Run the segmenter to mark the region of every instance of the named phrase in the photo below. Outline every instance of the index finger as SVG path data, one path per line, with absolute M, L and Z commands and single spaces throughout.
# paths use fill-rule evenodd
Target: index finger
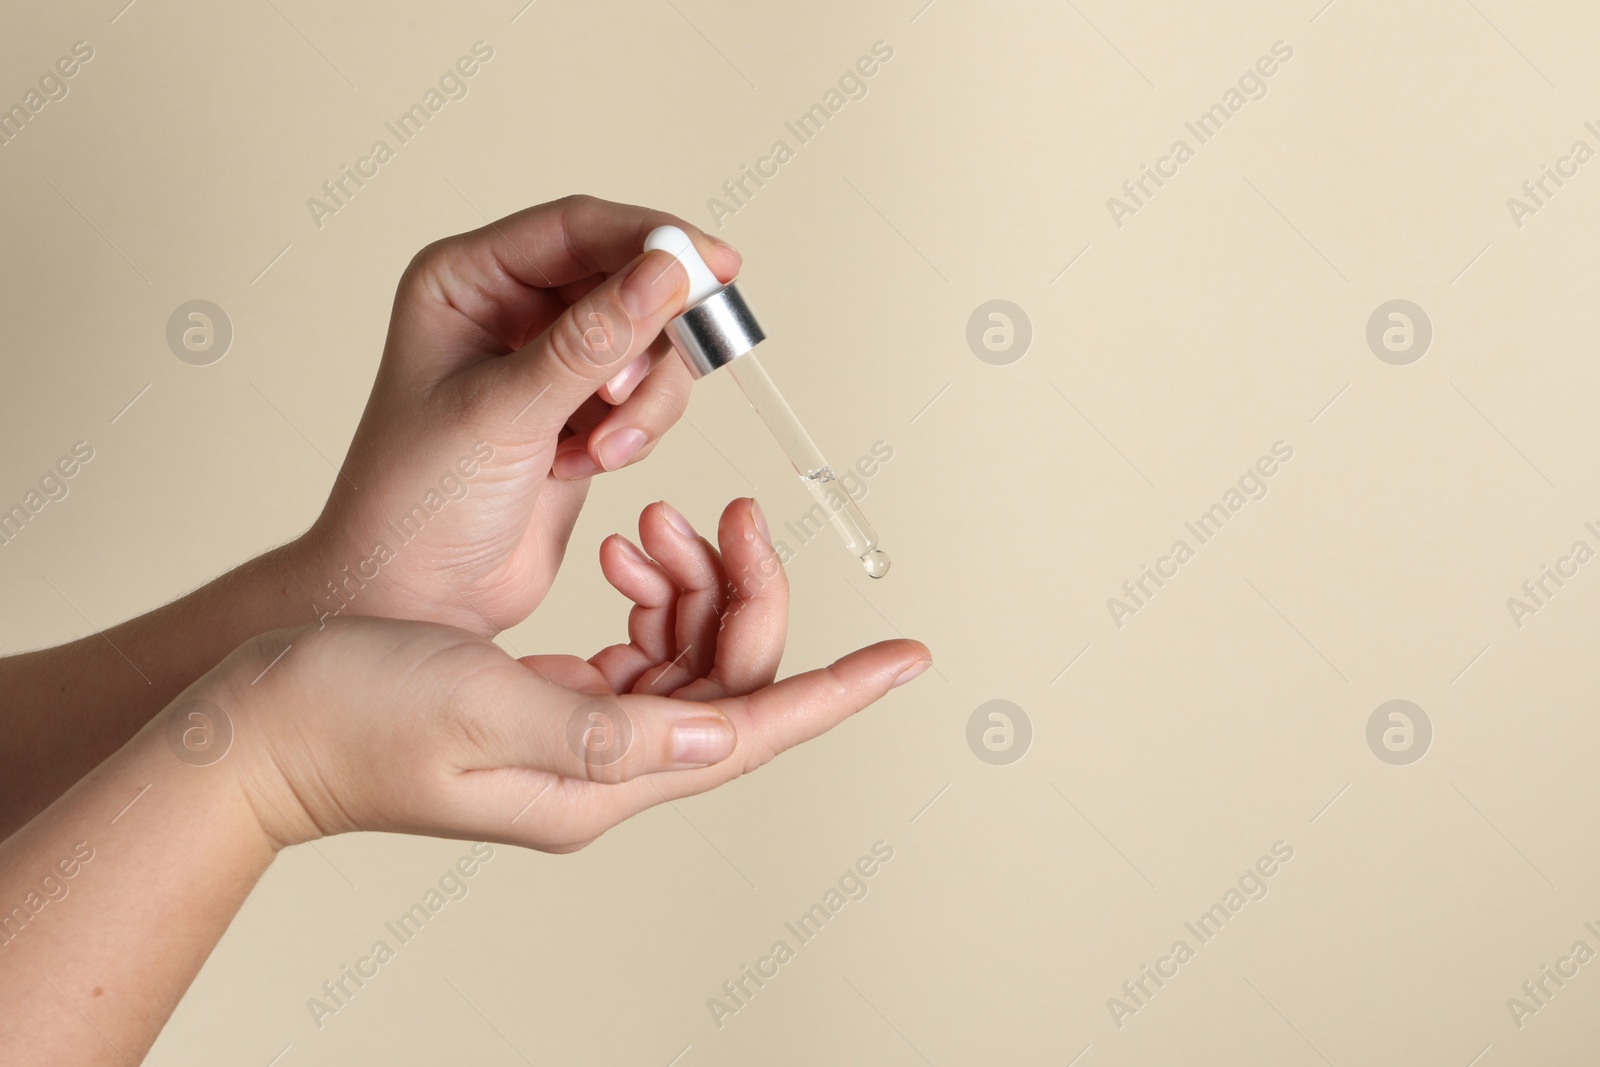
M 658 225 L 674 225 L 686 230 L 709 267 L 725 282 L 736 275 L 741 262 L 738 252 L 674 215 L 654 209 L 613 202 L 586 195 L 576 195 L 528 208 L 431 246 L 450 269 L 443 281 L 447 297 L 516 299 L 524 287 L 555 289 L 593 276 L 613 274 L 642 253 L 646 236 Z
M 662 802 L 701 793 L 759 768 L 783 751 L 819 736 L 884 696 L 889 690 L 916 677 L 932 660 L 932 654 L 919 642 L 901 639 L 882 642 L 853 652 L 829 666 L 791 677 L 746 695 L 710 701 L 735 726 L 737 742 L 732 754 L 718 763 L 700 769 L 667 771 L 617 786 L 616 803 L 625 814 L 616 821 Z M 627 695 L 616 698 L 626 708 L 634 701 L 652 699 Z

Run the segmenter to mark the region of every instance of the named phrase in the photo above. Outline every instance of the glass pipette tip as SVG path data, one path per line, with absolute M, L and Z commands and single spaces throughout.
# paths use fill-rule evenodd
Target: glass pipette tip
M 879 546 L 876 534 L 755 354 L 751 352 L 728 364 L 729 372 L 779 443 L 806 488 L 824 510 L 848 550 L 859 559 L 869 577 L 883 578 L 890 569 L 890 558 Z

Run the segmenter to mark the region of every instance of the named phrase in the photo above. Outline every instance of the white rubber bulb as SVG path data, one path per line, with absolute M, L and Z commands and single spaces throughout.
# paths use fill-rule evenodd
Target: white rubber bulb
M 677 258 L 687 272 L 689 280 L 689 291 L 687 306 L 695 306 L 723 286 L 702 259 L 688 235 L 677 226 L 665 225 L 652 230 L 645 240 L 645 251 L 665 250 Z

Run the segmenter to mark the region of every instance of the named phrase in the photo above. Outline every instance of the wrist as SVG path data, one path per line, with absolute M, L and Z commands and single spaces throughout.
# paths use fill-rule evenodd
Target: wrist
M 161 736 L 178 763 L 217 773 L 245 807 L 256 834 L 273 854 L 289 846 L 326 836 L 306 810 L 293 787 L 284 751 L 294 748 L 281 744 L 275 728 L 283 719 L 282 706 L 303 699 L 295 693 L 295 658 L 319 629 L 314 625 L 268 632 L 246 641 L 162 714 Z
M 243 752 L 250 747 L 248 735 L 241 737 L 241 704 L 202 679 L 167 706 L 109 763 L 114 774 L 148 791 L 125 790 L 133 801 L 125 811 L 130 816 L 137 806 L 169 812 L 189 812 L 191 826 L 204 828 L 204 836 L 227 839 L 241 875 L 259 876 L 279 849 L 251 800 L 250 775 Z
M 218 665 L 219 659 L 260 633 L 318 622 L 317 595 L 323 563 L 324 550 L 319 537 L 313 529 L 246 562 L 202 590 L 215 616 L 226 610 L 224 629 L 218 635 L 230 642 L 224 649 L 213 653 L 207 667 Z
M 397 617 L 436 622 L 429 598 L 395 591 L 396 578 L 383 569 L 396 559 L 395 553 L 382 538 L 374 538 L 365 550 L 357 547 L 360 539 L 330 525 L 324 516 L 305 534 L 280 549 L 281 594 L 284 599 L 281 625 L 324 627 L 333 619 L 343 617 Z M 398 610 L 392 606 L 396 602 L 406 605 Z
M 277 556 L 275 567 L 281 577 L 280 586 L 282 626 L 325 625 L 330 618 L 357 613 L 356 602 L 360 597 L 360 560 L 342 543 L 344 539 L 331 535 L 321 520 L 297 539 L 268 554 Z
M 393 531 L 361 534 L 329 520 L 326 512 L 310 530 L 282 550 L 286 578 L 282 585 L 291 607 L 282 624 L 324 627 L 335 618 L 371 617 L 433 622 L 492 637 L 503 628 L 496 606 L 483 604 L 464 589 L 468 579 L 452 575 L 447 564 L 400 540 Z

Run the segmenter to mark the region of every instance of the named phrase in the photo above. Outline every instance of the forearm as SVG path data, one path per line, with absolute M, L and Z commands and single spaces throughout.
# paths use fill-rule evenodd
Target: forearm
M 0 691 L 7 695 L 0 709 L 0 732 L 8 741 L 0 750 L 0 840 L 15 831 L 126 742 L 160 709 L 251 635 L 314 620 L 313 583 L 307 576 L 306 550 L 297 542 L 264 554 L 170 604 L 100 633 L 67 644 L 0 660 Z
M 8 1064 L 126 1064 L 139 1062 L 274 853 L 228 760 L 201 768 L 180 761 L 168 747 L 163 715 L 0 846 L 0 1040 Z

